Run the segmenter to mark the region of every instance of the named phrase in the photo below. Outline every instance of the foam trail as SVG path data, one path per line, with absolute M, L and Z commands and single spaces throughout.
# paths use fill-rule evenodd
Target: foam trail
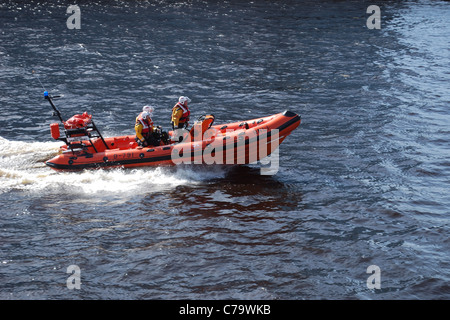
M 36 181 L 38 181 L 48 174 L 44 173 L 46 168 L 44 162 L 46 160 L 57 154 L 59 149 L 60 143 L 56 142 L 36 142 L 10 141 L 0 136 L 0 193 L 18 187 L 26 187 Z
M 34 142 L 12 141 L 6 139 L 0 136 L 0 168 L 20 168 L 38 166 L 43 166 L 43 161 L 57 154 L 59 150 L 60 142 Z
M 44 162 L 58 153 L 60 142 L 32 142 L 11 141 L 0 137 L 0 193 L 6 192 L 10 190 L 25 190 L 35 192 L 48 192 L 86 194 L 99 194 L 103 193 L 114 194 L 133 194 L 155 192 L 174 188 L 180 185 L 194 185 L 207 182 L 212 179 L 223 178 L 226 173 L 226 169 L 197 166 L 180 166 L 173 168 L 156 168 L 152 167 L 133 169 L 86 170 L 79 172 L 57 172 L 45 166 Z

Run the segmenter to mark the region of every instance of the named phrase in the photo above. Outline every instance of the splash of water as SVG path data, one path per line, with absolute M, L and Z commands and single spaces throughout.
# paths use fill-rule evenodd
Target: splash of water
M 88 194 L 107 193 L 135 193 L 172 189 L 180 185 L 193 185 L 206 182 L 210 180 L 225 177 L 227 168 L 209 168 L 181 166 L 170 168 L 159 167 L 151 168 L 126 169 L 122 168 L 111 169 L 87 170 L 79 172 L 57 172 L 45 166 L 44 162 L 58 153 L 60 142 L 33 142 L 11 141 L 0 137 L 0 193 L 6 192 L 10 190 L 25 190 L 35 192 L 67 192 Z

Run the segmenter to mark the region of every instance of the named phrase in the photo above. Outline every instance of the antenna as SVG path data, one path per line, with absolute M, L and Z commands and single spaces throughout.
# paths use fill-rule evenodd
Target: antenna
M 35 72 L 35 70 L 32 70 L 32 73 L 34 76 L 35 74 L 40 84 L 44 91 L 46 91 L 46 90 L 41 81 L 39 77 Z

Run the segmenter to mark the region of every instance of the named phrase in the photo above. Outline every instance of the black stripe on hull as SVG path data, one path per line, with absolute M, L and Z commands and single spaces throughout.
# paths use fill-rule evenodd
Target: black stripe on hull
M 161 156 L 149 158 L 139 159 L 134 159 L 115 161 L 98 162 L 81 164 L 77 165 L 77 164 L 68 165 L 62 164 L 56 164 L 49 161 L 46 162 L 46 165 L 57 170 L 74 170 L 91 169 L 95 169 L 113 167 L 123 166 L 135 164 L 146 164 L 146 163 L 150 164 L 156 162 L 171 160 L 171 154 L 169 155 Z

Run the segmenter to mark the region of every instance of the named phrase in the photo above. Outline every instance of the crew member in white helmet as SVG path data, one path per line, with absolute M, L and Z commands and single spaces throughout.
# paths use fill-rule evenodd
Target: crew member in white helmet
M 151 137 L 155 127 L 153 122 L 151 118 L 153 109 L 153 107 L 148 106 L 144 106 L 142 112 L 137 116 L 135 124 L 136 140 L 140 146 L 145 147 L 149 145 L 151 141 Z
M 190 111 L 188 107 L 188 103 L 192 100 L 185 96 L 181 96 L 175 106 L 174 107 L 173 106 L 171 119 L 172 129 L 183 128 L 187 127 L 188 125 L 190 115 Z

